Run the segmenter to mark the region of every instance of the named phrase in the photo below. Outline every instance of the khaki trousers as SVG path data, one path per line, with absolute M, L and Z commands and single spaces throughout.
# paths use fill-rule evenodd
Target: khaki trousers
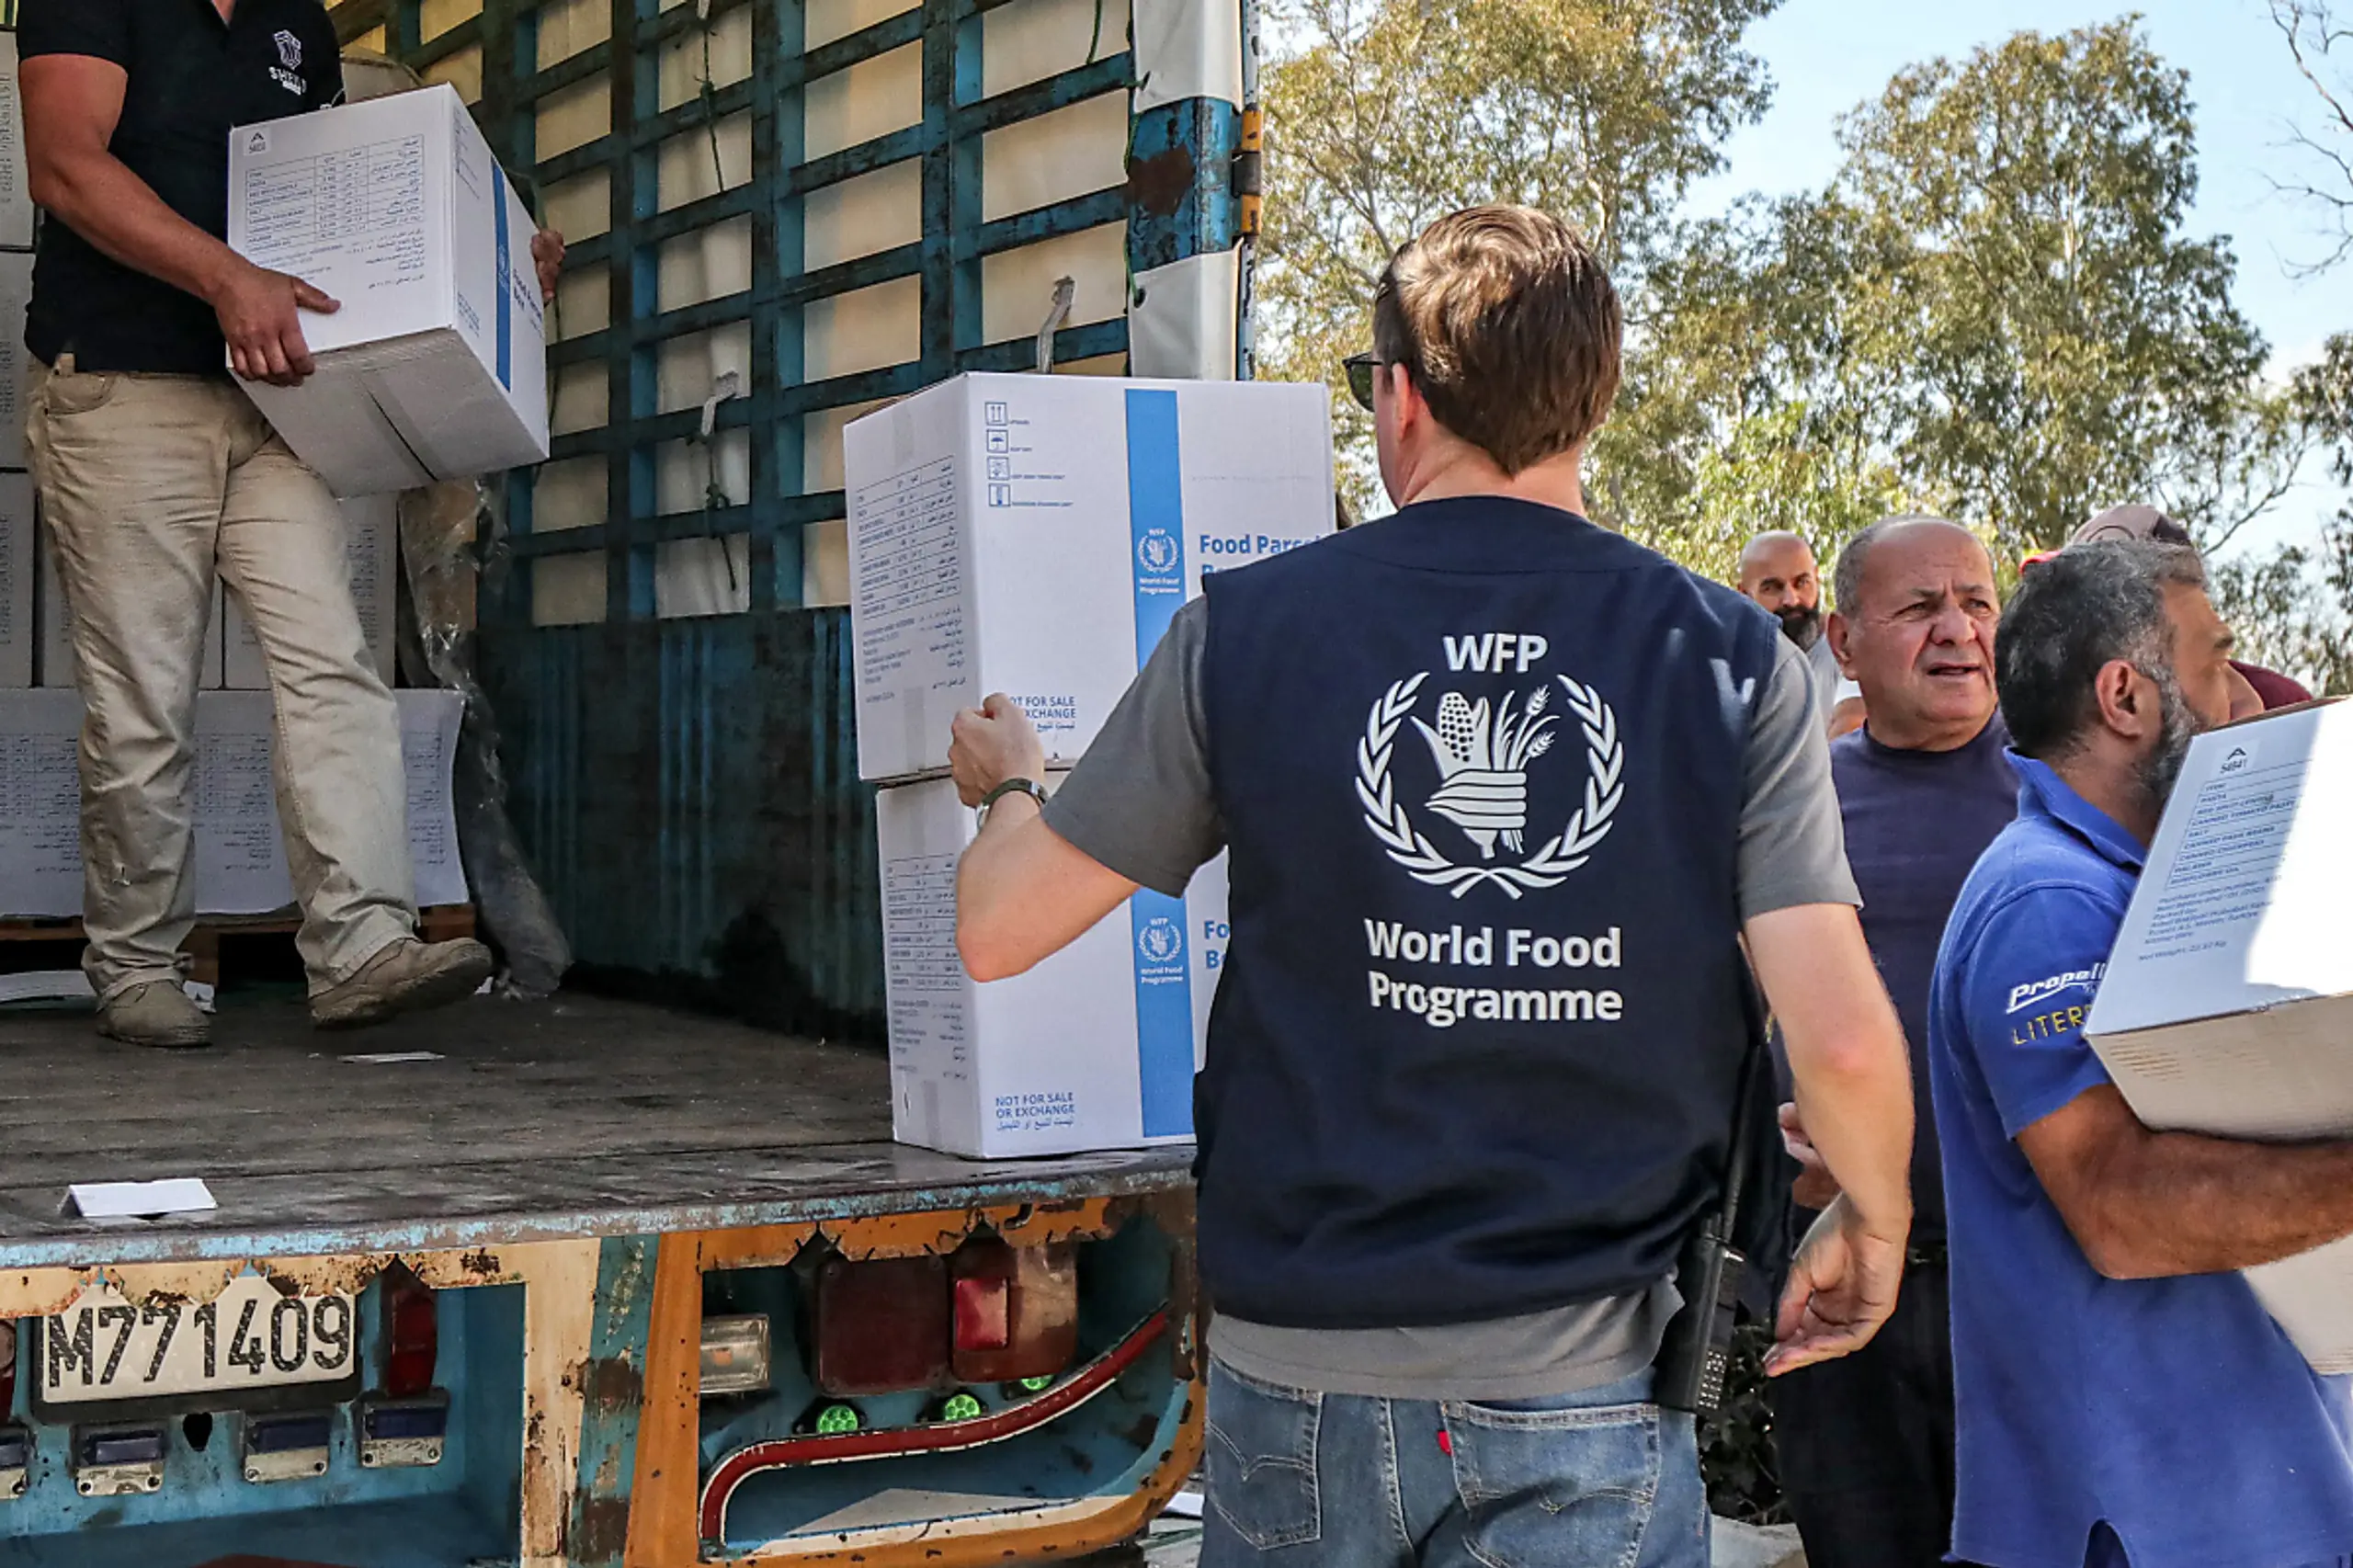
M 80 747 L 88 973 L 102 1000 L 143 983 L 176 978 L 176 954 L 194 924 L 194 711 L 217 574 L 245 612 L 266 656 L 275 710 L 274 784 L 293 885 L 304 917 L 298 942 L 314 994 L 350 975 L 415 926 L 397 707 L 368 657 L 347 571 L 344 520 L 323 482 L 290 452 L 229 378 L 76 373 L 70 354 L 50 373 L 36 366 L 27 412 L 29 451 L 68 608 L 86 715 Z

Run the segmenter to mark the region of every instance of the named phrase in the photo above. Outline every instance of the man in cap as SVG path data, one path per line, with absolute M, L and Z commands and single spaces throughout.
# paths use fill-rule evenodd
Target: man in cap
M 2079 528 L 2070 539 L 2070 546 L 2124 540 L 2148 540 L 2188 549 L 2196 548 L 2188 528 L 2155 508 L 2143 505 L 2124 505 L 2102 512 Z M 2293 678 L 2242 660 L 2234 659 L 2231 665 L 2266 711 L 2313 700 L 2313 693 Z

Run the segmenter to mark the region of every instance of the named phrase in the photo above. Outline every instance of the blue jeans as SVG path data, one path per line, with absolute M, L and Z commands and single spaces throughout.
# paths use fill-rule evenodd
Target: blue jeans
M 1692 1418 L 1648 1403 L 1652 1373 L 1565 1397 L 1495 1403 L 1436 1403 L 1320 1393 L 1269 1385 L 1212 1362 L 1208 1407 L 1208 1504 L 1201 1568 L 1262 1563 L 1273 1568 L 1708 1568 L 1709 1528 Z

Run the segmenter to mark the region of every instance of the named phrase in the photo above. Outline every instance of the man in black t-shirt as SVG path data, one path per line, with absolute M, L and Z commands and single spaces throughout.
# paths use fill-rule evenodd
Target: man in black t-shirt
M 295 386 L 313 370 L 299 313 L 335 309 L 315 288 L 243 260 L 225 244 L 230 130 L 334 105 L 343 94 L 336 36 L 318 0 L 22 0 L 18 38 L 28 172 L 34 199 L 45 210 L 26 341 L 38 364 L 28 392 L 28 441 L 68 608 L 86 720 L 82 748 L 87 957 L 103 1033 L 150 1046 L 203 1045 L 208 1023 L 176 983 L 176 953 L 194 920 L 192 789 L 196 693 L 216 579 L 240 602 L 264 649 L 276 706 L 275 784 L 303 926 L 299 939 L 318 1023 L 351 1027 L 469 994 L 490 971 L 488 950 L 471 941 L 426 946 L 416 939 L 397 710 L 367 654 L 349 586 L 342 517 L 324 485 L 273 433 L 231 375 Z M 545 288 L 561 261 L 561 240 L 547 234 L 534 245 Z

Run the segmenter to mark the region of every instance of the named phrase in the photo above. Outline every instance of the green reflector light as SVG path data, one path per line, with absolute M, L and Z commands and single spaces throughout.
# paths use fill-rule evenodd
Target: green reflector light
M 1023 1393 L 1034 1394 L 1045 1392 L 1053 1385 L 1054 1380 L 1050 1377 L 1040 1377 L 1021 1380 L 1017 1386 Z
M 815 1424 L 816 1432 L 822 1436 L 846 1435 L 861 1429 L 862 1422 L 858 1413 L 854 1407 L 845 1404 L 834 1404 L 827 1406 L 819 1413 Z
M 948 1398 L 942 1405 L 940 1418 L 945 1421 L 959 1422 L 977 1419 L 984 1415 L 984 1408 L 977 1397 L 968 1392 L 956 1394 Z

